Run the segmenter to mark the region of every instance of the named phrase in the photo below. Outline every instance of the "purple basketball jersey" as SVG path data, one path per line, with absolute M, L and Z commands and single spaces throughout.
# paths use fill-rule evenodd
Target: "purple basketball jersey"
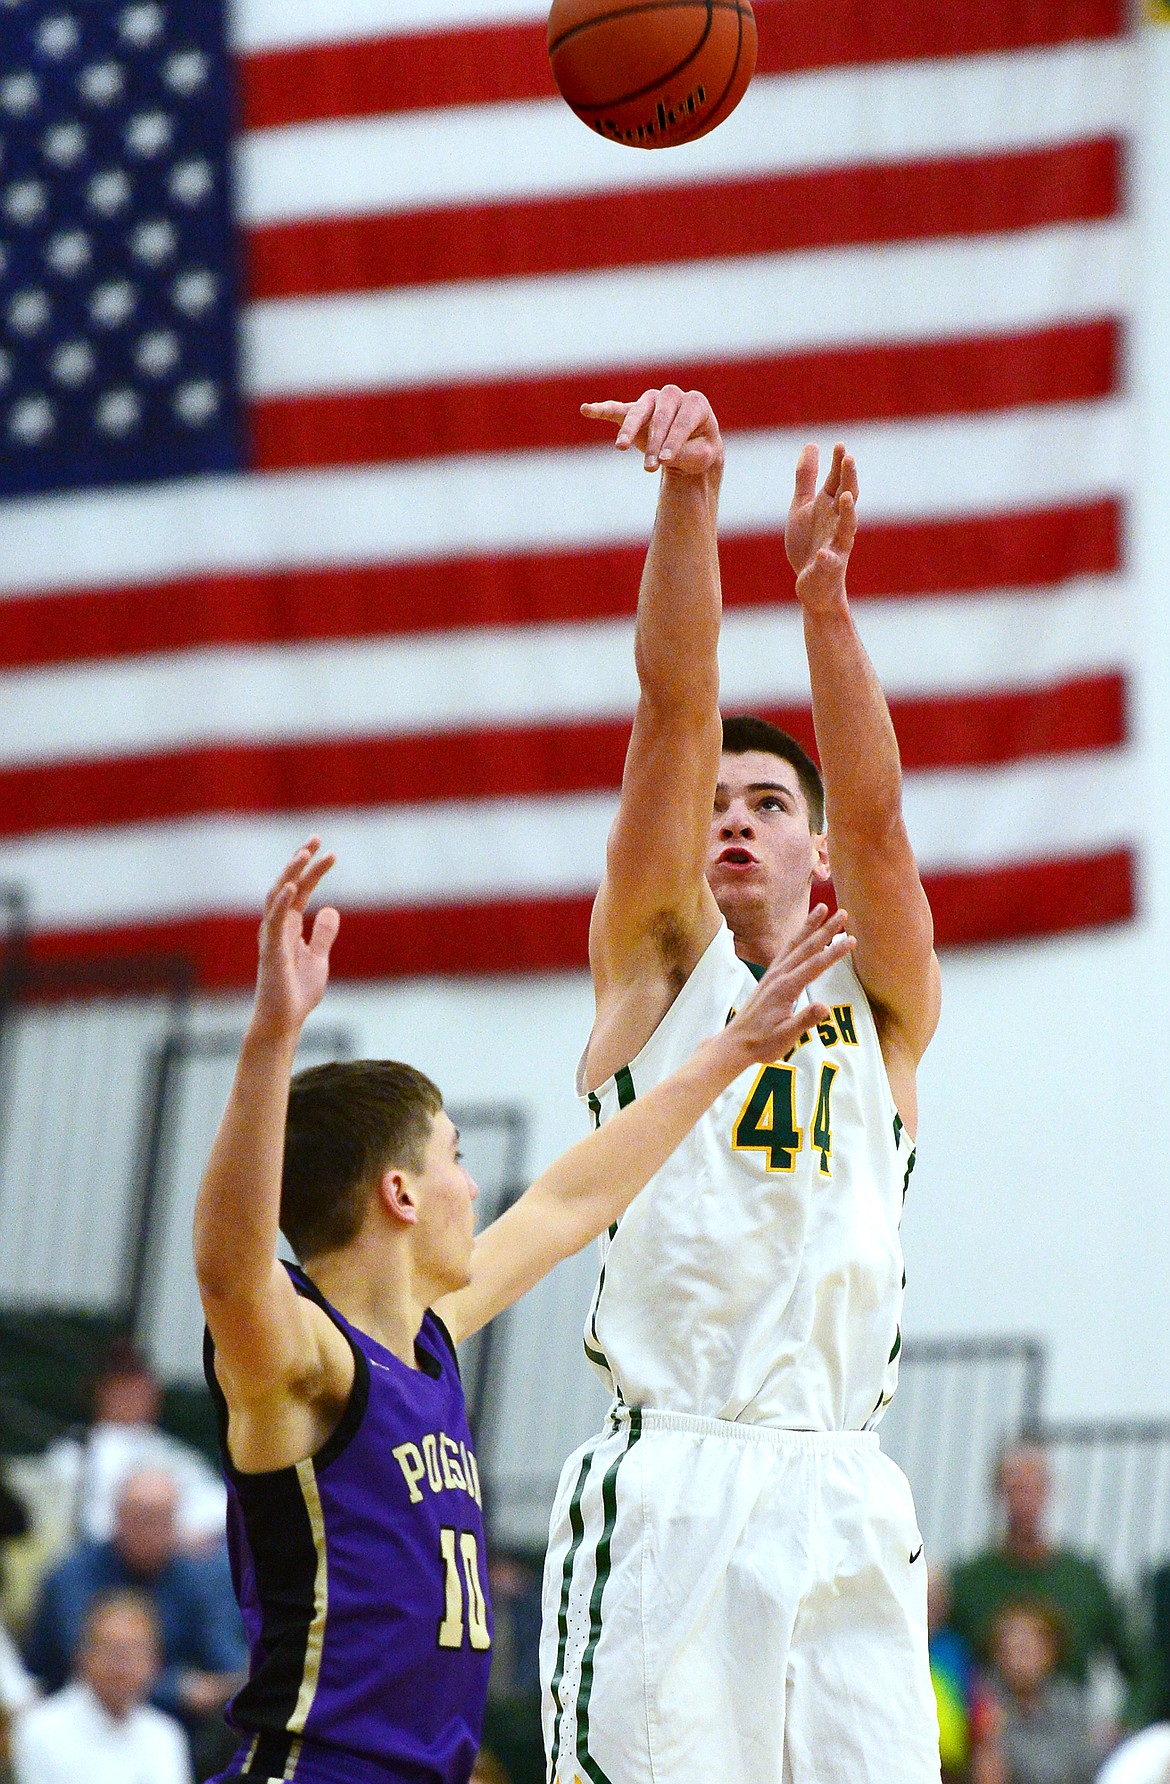
M 322 1307 L 347 1338 L 354 1354 L 355 1376 L 351 1398 L 338 1428 L 314 1458 L 265 1474 L 242 1474 L 231 1465 L 226 1446 L 227 1407 L 215 1375 L 211 1337 L 205 1343 L 205 1371 L 219 1411 L 233 1577 L 250 1642 L 250 1674 L 227 1714 L 245 1742 L 229 1775 L 422 1784 L 466 1784 L 477 1749 L 487 1689 L 491 1636 L 480 1487 L 453 1345 L 441 1321 L 427 1313 L 415 1345 L 419 1369 L 412 1370 L 330 1306 L 302 1272 L 289 1268 L 297 1291 Z

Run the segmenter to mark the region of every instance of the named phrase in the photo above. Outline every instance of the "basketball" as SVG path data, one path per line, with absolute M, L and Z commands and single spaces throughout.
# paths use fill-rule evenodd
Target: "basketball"
M 556 86 L 577 116 L 602 136 L 617 143 L 646 149 L 674 146 L 705 135 L 731 113 L 744 94 L 754 71 L 757 45 L 756 26 L 749 0 L 554 0 L 548 22 L 548 54 Z

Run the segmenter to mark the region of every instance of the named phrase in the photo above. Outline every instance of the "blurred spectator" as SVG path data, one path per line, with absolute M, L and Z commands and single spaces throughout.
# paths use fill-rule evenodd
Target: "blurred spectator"
M 1090 1733 L 1085 1692 L 1057 1672 L 1065 1637 L 1058 1617 L 1048 1606 L 1033 1602 L 1004 1605 L 994 1619 L 990 1640 L 996 1703 L 995 1728 L 977 1772 L 977 1784 L 1091 1784 L 1098 1766 Z
M 184 1553 L 176 1526 L 178 1490 L 169 1473 L 146 1469 L 129 1475 L 117 1499 L 113 1535 L 109 1542 L 85 1542 L 45 1578 L 26 1644 L 26 1662 L 47 1690 L 54 1691 L 66 1682 L 90 1602 L 99 1592 L 131 1588 L 143 1592 L 155 1610 L 161 1631 L 163 1665 L 151 1692 L 153 1706 L 178 1717 L 186 1725 L 198 1753 L 205 1749 L 213 1731 L 212 1752 L 224 1745 L 221 1711 L 229 1695 L 242 1682 L 247 1656 L 246 1640 L 225 1562 Z
M 11 1744 L 16 1784 L 144 1784 L 191 1784 L 191 1767 L 182 1730 L 171 1718 L 144 1703 L 159 1670 L 159 1630 L 151 1603 L 140 1593 L 117 1591 L 98 1595 L 89 1606 L 77 1652 L 77 1678 L 54 1697 L 26 1711 L 16 1723 Z
M 1002 1543 L 962 1563 L 953 1574 L 950 1625 L 967 1640 L 979 1662 L 990 1662 L 993 1624 L 1004 1606 L 1031 1603 L 1047 1607 L 1056 1617 L 1064 1636 L 1058 1672 L 1083 1689 L 1087 1686 L 1090 1663 L 1101 1655 L 1111 1658 L 1126 1679 L 1133 1679 L 1137 1668 L 1122 1613 L 1097 1563 L 1091 1557 L 1052 1545 L 1046 1530 L 1051 1497 L 1051 1475 L 1048 1457 L 1042 1445 L 1025 1441 L 1006 1449 L 997 1466 L 995 1484 L 1006 1522 Z
M 0 1541 L 7 1541 L 22 1536 L 27 1532 L 29 1525 L 28 1513 L 22 1501 L 4 1480 L 0 1477 Z
M 15 1718 L 35 1701 L 38 1695 L 35 1682 L 25 1669 L 14 1643 L 6 1628 L 0 1623 L 0 1784 L 10 1784 L 10 1732 Z
M 487 1748 L 482 1748 L 476 1758 L 468 1784 L 512 1784 L 508 1773 L 500 1761 Z
M 1125 1742 L 1111 1756 L 1099 1774 L 1097 1784 L 1170 1784 L 1170 1720 L 1150 1726 Z
M 226 1492 L 220 1475 L 197 1451 L 157 1428 L 162 1388 L 145 1360 L 124 1340 L 115 1345 L 93 1391 L 93 1423 L 82 1436 L 61 1439 L 47 1450 L 42 1467 L 51 1485 L 72 1505 L 71 1527 L 77 1539 L 106 1542 L 113 1532 L 114 1507 L 120 1487 L 131 1472 L 156 1468 L 172 1475 L 179 1489 L 178 1528 L 183 1543 L 196 1547 L 218 1544 L 225 1538 Z
M 950 1590 L 948 1577 L 942 1569 L 932 1569 L 928 1576 L 929 1660 L 939 1722 L 942 1784 L 968 1784 L 975 1776 L 978 1757 L 991 1731 L 994 1706 L 967 1642 L 949 1624 Z
M 14 1642 L 7 1629 L 0 1623 L 0 1710 L 6 1718 L 11 1718 L 30 1705 L 38 1695 L 36 1682 L 27 1671 Z
M 1131 1699 L 1128 1719 L 1133 1727 L 1140 1728 L 1151 1722 L 1170 1723 L 1170 1562 L 1155 1570 L 1146 1582 L 1144 1590 L 1145 1630 L 1146 1641 L 1141 1673 Z

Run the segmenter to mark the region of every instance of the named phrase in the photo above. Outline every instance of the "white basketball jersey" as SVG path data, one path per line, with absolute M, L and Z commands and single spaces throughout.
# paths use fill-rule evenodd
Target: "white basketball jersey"
M 603 1264 L 584 1333 L 588 1359 L 617 1398 L 630 1405 L 807 1430 L 858 1430 L 876 1425 L 896 1386 L 904 1276 L 898 1225 L 915 1153 L 894 1105 L 870 1006 L 848 957 L 817 979 L 800 1000 L 826 1003 L 833 1015 L 783 1060 L 749 1069 L 720 1097 L 602 1242 Z M 598 1123 L 669 1076 L 751 996 L 758 973 L 738 958 L 724 922 L 656 1031 L 636 1058 L 585 1099 Z

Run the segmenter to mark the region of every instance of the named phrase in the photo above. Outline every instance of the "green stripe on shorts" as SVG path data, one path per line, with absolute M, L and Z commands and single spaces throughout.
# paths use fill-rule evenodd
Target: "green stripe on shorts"
M 550 1770 L 550 1778 L 555 1776 L 560 1747 L 561 1724 L 563 1711 L 560 1693 L 566 1659 L 568 1606 L 574 1562 L 584 1534 L 584 1526 L 581 1511 L 581 1500 L 594 1452 L 592 1448 L 583 1458 L 569 1508 L 569 1517 L 572 1539 L 563 1567 L 561 1596 L 558 1614 L 558 1649 L 555 1669 L 550 1685 L 550 1691 L 556 1708 Z
M 611 1568 L 611 1542 L 617 1514 L 617 1475 L 623 1461 L 642 1433 L 640 1409 L 632 1408 L 630 1414 L 630 1426 L 628 1442 L 607 1471 L 602 1486 L 603 1528 L 595 1556 L 595 1581 L 590 1603 L 590 1624 L 588 1640 L 582 1660 L 577 1702 L 577 1760 L 593 1784 L 610 1784 L 608 1777 L 588 1753 L 589 1705 L 592 1690 L 595 1652 L 601 1635 L 603 1595 Z

